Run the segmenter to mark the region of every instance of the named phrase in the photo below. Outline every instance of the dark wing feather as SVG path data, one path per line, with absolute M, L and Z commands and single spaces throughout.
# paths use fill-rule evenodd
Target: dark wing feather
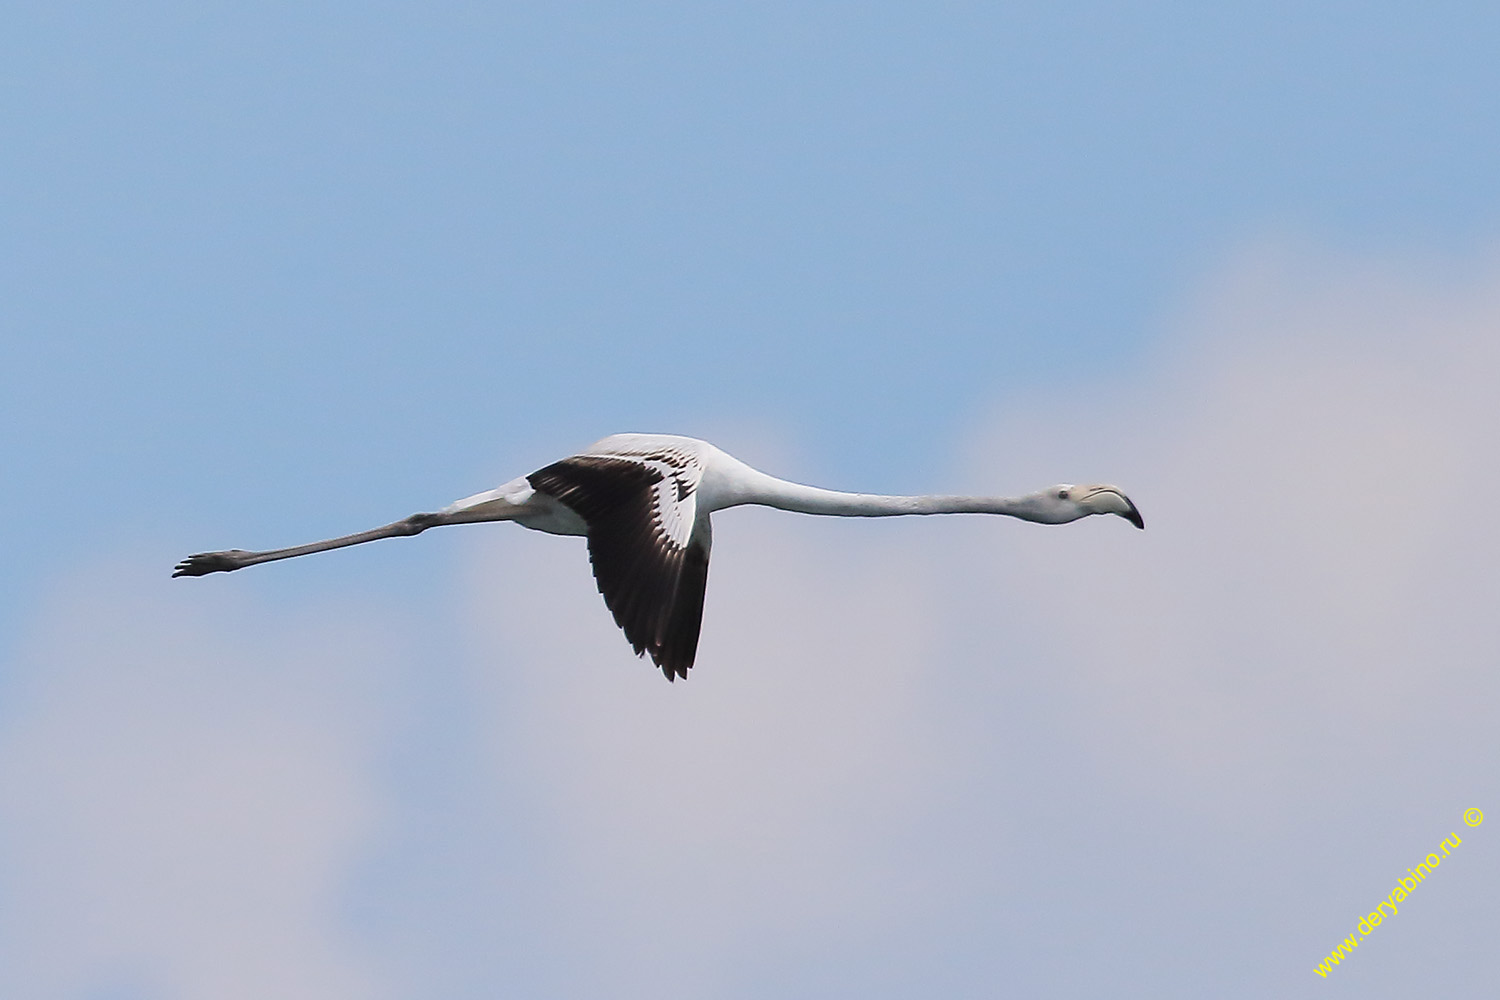
M 695 536 L 684 553 L 677 588 L 660 655 L 653 654 L 653 659 L 671 680 L 673 671 L 684 678 L 694 661 L 700 633 L 709 562 L 709 551 L 704 539 Z
M 656 508 L 664 475 L 660 469 L 634 459 L 587 455 L 572 457 L 543 468 L 527 478 L 532 487 L 557 499 L 574 511 L 588 524 L 588 546 L 597 586 L 613 616 L 637 654 L 648 654 L 669 680 L 685 676 L 694 661 L 700 629 L 708 565 L 707 539 L 696 534 L 685 545 L 666 534 Z M 685 494 L 674 479 L 675 503 L 695 505 L 691 489 Z M 683 511 L 692 522 L 692 510 Z

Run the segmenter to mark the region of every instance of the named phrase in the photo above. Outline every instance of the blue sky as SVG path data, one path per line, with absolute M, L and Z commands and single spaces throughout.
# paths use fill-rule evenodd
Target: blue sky
M 1498 543 L 1483 514 L 1497 420 L 1483 372 L 1493 371 L 1500 221 L 1499 13 L 1464 4 L 908 6 L 105 4 L 12 6 L 0 38 L 0 342 L 5 560 L 0 572 L 0 813 L 0 950 L 58 956 L 0 976 L 16 995 L 141 998 L 225 995 L 215 972 L 286 996 L 581 995 L 820 996 L 990 995 L 1002 971 L 1022 993 L 1091 996 L 1132 981 L 1159 997 L 1393 991 L 1493 981 L 1495 965 L 1458 945 L 1493 939 L 1497 856 L 1481 836 L 1410 924 L 1383 928 L 1325 983 L 1309 971 L 1392 877 L 1494 788 L 1493 582 L 1476 559 Z M 698 434 L 777 474 L 854 490 L 1023 492 L 1058 480 L 1118 480 L 1146 511 L 1146 534 L 974 522 L 854 526 L 745 512 L 719 523 L 703 655 L 690 683 L 666 689 L 612 631 L 576 544 L 480 527 L 202 581 L 167 581 L 170 565 L 191 550 L 287 544 L 374 525 L 487 488 L 624 429 Z M 178 895 L 161 889 L 137 858 L 196 857 Z M 624 765 L 672 736 L 703 748 L 669 768 Z M 682 914 L 683 953 L 632 928 Z M 630 802 L 651 802 L 677 825 L 665 840 Z M 1103 800 L 1118 826 L 1087 818 Z

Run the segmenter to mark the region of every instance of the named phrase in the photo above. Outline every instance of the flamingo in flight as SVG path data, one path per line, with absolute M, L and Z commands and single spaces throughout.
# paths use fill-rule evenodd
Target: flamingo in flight
M 386 538 L 416 535 L 434 526 L 508 520 L 550 534 L 585 536 L 597 585 L 613 617 L 638 655 L 648 655 L 669 680 L 685 678 L 694 661 L 699 637 L 711 542 L 710 514 L 724 508 L 752 504 L 815 515 L 868 517 L 962 513 L 1000 514 L 1045 524 L 1062 524 L 1095 514 L 1116 514 L 1143 529 L 1143 519 L 1134 504 L 1117 487 L 1060 485 L 1018 498 L 944 495 L 894 496 L 838 492 L 793 483 L 759 472 L 705 441 L 669 435 L 621 434 L 605 438 L 584 451 L 488 491 L 461 499 L 435 513 L 420 513 L 368 531 L 287 548 L 263 551 L 232 550 L 194 554 L 176 565 L 173 576 L 200 576 Z

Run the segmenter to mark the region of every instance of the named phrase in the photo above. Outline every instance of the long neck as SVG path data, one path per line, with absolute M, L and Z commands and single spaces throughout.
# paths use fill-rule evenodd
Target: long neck
M 1017 498 L 953 495 L 895 496 L 834 491 L 794 483 L 757 472 L 740 484 L 731 503 L 724 505 L 757 504 L 789 511 L 818 515 L 868 517 L 962 513 L 998 514 L 1033 520 L 1031 498 Z

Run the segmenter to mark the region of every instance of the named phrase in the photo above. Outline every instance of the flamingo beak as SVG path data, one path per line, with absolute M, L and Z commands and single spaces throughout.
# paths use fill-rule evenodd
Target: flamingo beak
M 1144 529 L 1144 520 L 1133 502 L 1119 490 L 1111 486 L 1100 486 L 1092 489 L 1084 501 L 1086 507 L 1091 508 L 1093 513 L 1111 513 L 1122 517 L 1140 529 Z

